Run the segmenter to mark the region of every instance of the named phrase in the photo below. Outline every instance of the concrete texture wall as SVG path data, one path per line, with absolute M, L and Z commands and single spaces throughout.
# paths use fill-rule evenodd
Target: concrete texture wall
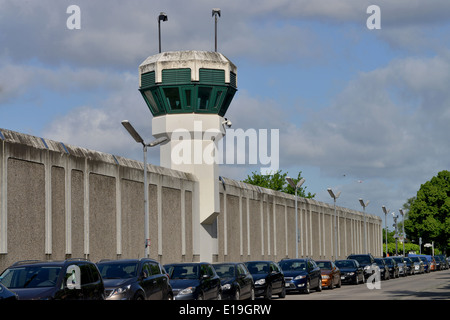
M 84 257 L 96 261 L 107 258 L 134 258 L 143 257 L 145 253 L 143 183 L 143 163 L 50 140 L 0 129 L 0 271 L 18 260 L 35 259 L 64 259 L 68 257 Z M 198 216 L 198 203 L 195 199 L 198 189 L 196 177 L 190 174 L 148 164 L 150 232 L 150 257 L 165 263 L 181 261 L 199 261 L 200 240 L 210 242 L 214 253 L 210 261 L 242 261 L 254 259 L 269 259 L 277 261 L 285 257 L 295 257 L 295 196 L 261 188 L 225 178 L 217 182 L 220 190 L 220 214 L 211 225 L 201 225 Z M 331 258 L 333 254 L 333 206 L 308 199 L 298 198 L 298 227 L 300 231 L 299 257 Z M 337 207 L 339 236 L 338 241 L 340 259 L 351 253 L 362 252 L 364 229 L 362 212 Z M 382 255 L 381 218 L 367 214 L 368 232 L 368 251 L 377 256 Z

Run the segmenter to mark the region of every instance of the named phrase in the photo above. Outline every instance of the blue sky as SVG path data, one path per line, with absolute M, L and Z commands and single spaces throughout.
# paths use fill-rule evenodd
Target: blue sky
M 134 144 L 119 122 L 126 118 L 146 137 L 151 138 L 151 115 L 138 91 L 138 65 L 149 56 L 158 53 L 157 16 L 164 10 L 170 19 L 162 25 L 162 51 L 183 50 L 214 50 L 214 21 L 211 15 L 211 8 L 220 8 L 218 50 L 238 66 L 238 92 L 226 115 L 233 121 L 233 128 L 280 129 L 280 169 L 294 176 L 302 170 L 308 191 L 316 194 L 316 200 L 333 203 L 325 189 L 331 187 L 342 192 L 338 205 L 361 210 L 358 199 L 371 200 L 366 212 L 384 217 L 381 206 L 385 205 L 397 213 L 406 200 L 415 195 L 420 185 L 442 170 L 448 170 L 450 159 L 450 31 L 450 2 L 446 0 L 413 1 L 317 0 L 243 0 L 239 1 L 173 0 L 90 1 L 42 0 L 38 2 L 0 0 L 0 127 L 139 160 L 143 157 L 140 147 Z M 241 180 L 259 167 L 227 165 L 221 167 L 221 175 Z M 381 10 L 381 30 L 369 30 L 366 26 L 367 6 L 377 4 Z M 81 30 L 67 30 L 67 6 L 77 4 L 81 10 Z M 159 164 L 158 150 L 152 150 L 148 162 Z

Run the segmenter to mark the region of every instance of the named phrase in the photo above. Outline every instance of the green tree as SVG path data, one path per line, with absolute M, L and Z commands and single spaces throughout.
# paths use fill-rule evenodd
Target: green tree
M 279 170 L 270 175 L 263 175 L 256 172 L 252 172 L 251 177 L 249 174 L 243 182 L 274 190 L 283 192 L 291 194 L 295 194 L 295 189 L 290 186 L 286 179 L 288 173 L 283 173 L 282 170 Z M 310 192 L 306 192 L 307 187 L 302 185 L 297 191 L 297 196 L 305 198 L 314 198 L 316 193 L 312 194 Z M 302 172 L 300 171 L 297 176 L 297 178 L 292 178 L 295 184 L 302 179 Z
M 422 184 L 415 198 L 409 202 L 410 207 L 405 224 L 405 232 L 413 239 L 415 243 L 418 243 L 418 238 L 421 236 L 424 242 L 428 242 L 435 241 L 435 246 L 444 253 L 450 244 L 450 172 L 445 170 L 439 173 L 429 181 Z

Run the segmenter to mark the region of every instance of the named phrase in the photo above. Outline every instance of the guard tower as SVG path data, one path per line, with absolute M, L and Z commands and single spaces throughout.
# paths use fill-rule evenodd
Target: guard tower
M 162 145 L 160 151 L 160 166 L 194 174 L 198 180 L 198 189 L 194 205 L 198 212 L 194 212 L 195 218 L 199 221 L 197 240 L 201 261 L 210 261 L 215 250 L 212 235 L 212 225 L 220 211 L 218 173 L 218 165 L 214 158 L 218 142 L 225 134 L 226 125 L 229 125 L 224 116 L 237 90 L 236 75 L 236 66 L 222 54 L 217 52 L 193 51 L 178 51 L 161 53 L 148 57 L 139 67 L 139 89 L 153 116 L 152 123 L 152 133 L 155 138 L 166 137 L 169 141 Z

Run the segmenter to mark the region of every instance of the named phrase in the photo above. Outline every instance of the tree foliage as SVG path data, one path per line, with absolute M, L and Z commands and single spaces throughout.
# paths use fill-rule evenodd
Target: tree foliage
M 429 181 L 422 184 L 414 200 L 410 198 L 408 217 L 405 221 L 405 230 L 408 235 L 418 243 L 418 238 L 422 236 L 423 242 L 435 241 L 435 246 L 445 252 L 450 244 L 450 172 L 445 170 L 439 173 Z
M 287 183 L 286 178 L 288 173 L 283 173 L 282 170 L 279 170 L 274 173 L 270 175 L 263 175 L 256 172 L 252 172 L 252 176 L 248 175 L 246 179 L 243 182 L 262 187 L 291 194 L 295 194 L 295 189 Z M 306 186 L 302 185 L 297 191 L 297 196 L 305 198 L 314 198 L 316 193 L 312 194 L 310 192 L 306 192 Z M 297 178 L 292 178 L 295 184 L 302 179 L 302 172 L 300 171 L 297 176 Z

